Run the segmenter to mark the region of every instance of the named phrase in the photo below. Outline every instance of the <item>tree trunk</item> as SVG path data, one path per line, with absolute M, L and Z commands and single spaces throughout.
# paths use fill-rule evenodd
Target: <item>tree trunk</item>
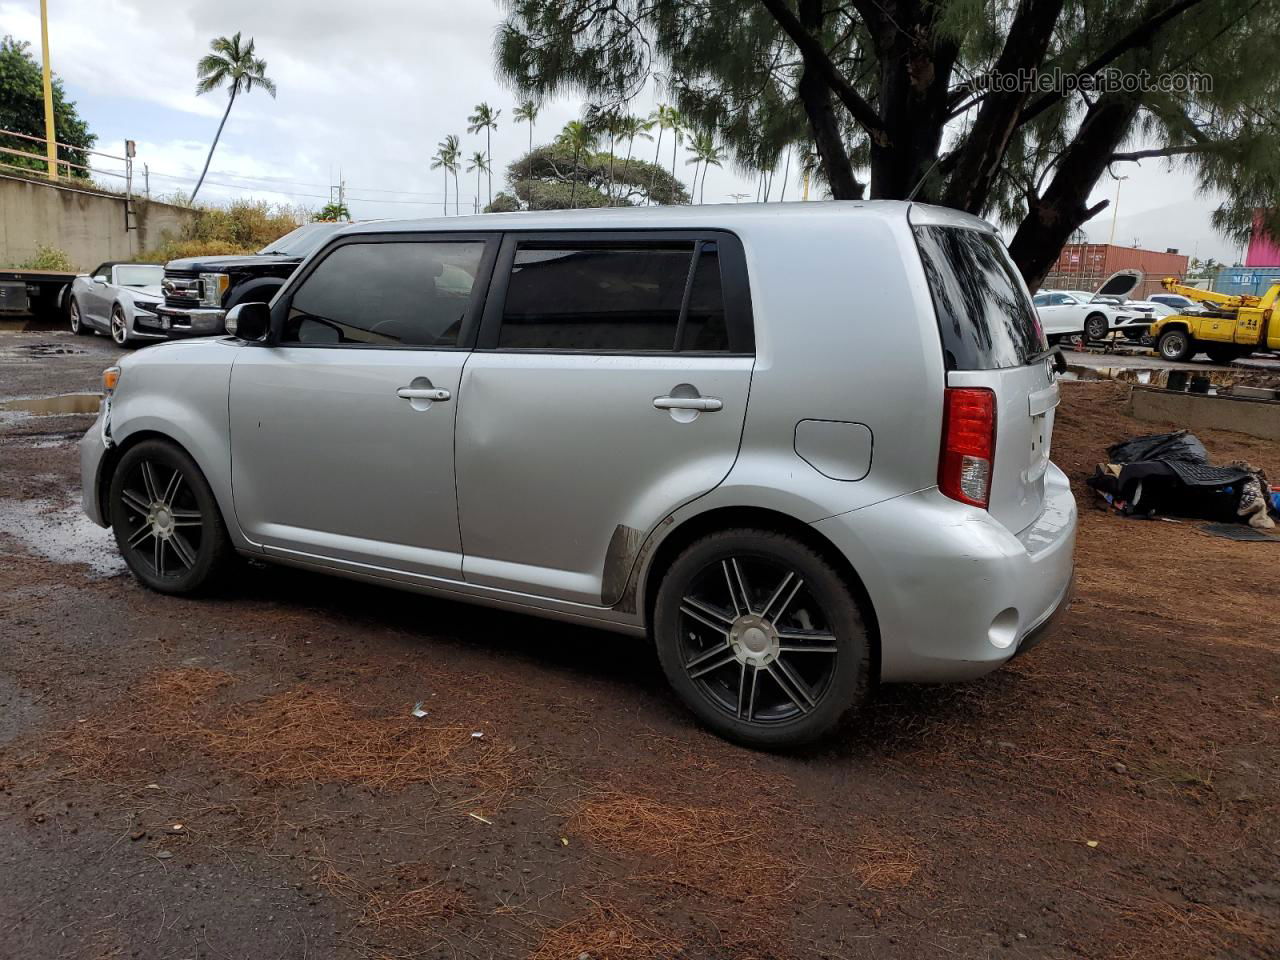
M 447 168 L 443 168 L 445 188 L 442 214 L 447 217 L 447 189 L 449 172 Z
M 1010 254 L 1030 289 L 1037 289 L 1074 231 L 1109 204 L 1104 200 L 1090 208 L 1084 205 L 1117 146 L 1125 139 L 1137 114 L 1138 103 L 1119 94 L 1101 97 L 1087 112 L 1077 135 L 1060 157 L 1053 180 L 1042 196 L 1031 198 L 1028 213 L 1019 226 L 1009 246 Z
M 659 129 L 659 134 L 656 140 L 655 152 L 654 169 L 651 175 L 651 179 L 648 202 L 653 203 L 653 195 L 656 184 L 656 173 L 659 168 L 661 143 L 663 132 L 663 128 L 660 124 Z
M 580 150 L 575 147 L 574 165 L 571 183 L 571 209 L 576 209 L 576 191 L 578 180 L 578 174 Z
M 207 173 L 213 153 L 218 143 L 224 126 L 237 93 L 237 86 L 233 83 L 227 106 L 212 143 L 199 179 L 188 201 L 188 206 L 193 203 Z
M 829 89 L 814 67 L 805 63 L 798 86 L 798 94 L 809 121 L 825 177 L 834 199 L 862 199 L 866 187 L 856 179 L 832 102 Z
M 695 166 L 694 175 L 692 179 L 692 187 L 691 187 L 689 204 L 692 205 L 695 201 L 695 195 L 697 190 L 699 169 L 701 165 L 701 161 L 696 159 Z
M 487 173 L 488 195 L 488 202 L 491 207 L 493 201 L 492 192 L 492 166 L 491 143 L 491 127 L 486 126 L 486 153 Z
M 455 188 L 455 216 L 460 215 L 460 193 L 457 169 L 455 167 L 453 173 Z
M 784 167 L 784 177 L 780 193 L 780 202 L 785 202 L 785 192 L 789 175 L 789 166 L 791 150 L 790 144 L 787 146 Z
M 673 127 L 672 156 L 672 168 L 673 190 L 673 203 L 675 198 L 676 178 L 676 168 L 677 152 L 679 144 L 679 139 L 677 130 Z

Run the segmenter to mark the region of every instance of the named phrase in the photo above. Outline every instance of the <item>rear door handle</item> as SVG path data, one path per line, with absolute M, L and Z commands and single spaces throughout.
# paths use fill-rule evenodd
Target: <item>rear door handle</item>
M 448 390 L 439 388 L 424 388 L 402 387 L 397 390 L 397 396 L 402 399 L 411 400 L 417 399 L 441 402 L 451 400 L 451 395 Z
M 653 399 L 653 406 L 660 410 L 688 410 L 704 412 L 713 412 L 720 411 L 723 406 L 722 402 L 719 398 L 709 397 L 683 397 L 661 396 Z

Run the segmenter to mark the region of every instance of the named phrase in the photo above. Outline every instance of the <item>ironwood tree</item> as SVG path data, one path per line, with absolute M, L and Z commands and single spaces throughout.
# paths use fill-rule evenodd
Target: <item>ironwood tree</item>
M 1280 37 L 1280 0 L 665 0 L 504 0 L 507 12 L 495 45 L 499 73 L 531 96 L 584 91 L 596 100 L 631 101 L 654 78 L 694 129 L 713 131 L 743 169 L 774 170 L 786 150 L 816 151 L 828 190 L 834 199 L 918 197 L 998 220 L 1013 229 L 1010 251 L 1030 286 L 1038 285 L 1073 232 L 1108 204 L 1088 202 L 1099 179 L 1117 164 L 1171 162 L 1193 168 L 1200 188 L 1226 197 L 1213 216 L 1218 229 L 1238 240 L 1249 232 L 1256 208 L 1266 209 L 1268 226 L 1280 229 L 1280 62 L 1272 54 Z
M 31 54 L 29 44 L 5 35 L 0 41 L 0 128 L 35 137 L 45 138 L 42 64 Z M 52 88 L 56 142 L 68 145 L 57 147 L 57 159 L 78 165 L 69 168 L 71 177 L 89 178 L 89 151 L 97 139 L 77 112 L 75 103 L 67 99 L 62 82 L 55 74 L 52 79 Z M 45 144 L 20 138 L 0 136 L 0 145 L 17 153 L 0 154 L 0 162 L 16 167 L 42 171 L 46 169 Z M 17 155 L 34 153 L 37 157 Z

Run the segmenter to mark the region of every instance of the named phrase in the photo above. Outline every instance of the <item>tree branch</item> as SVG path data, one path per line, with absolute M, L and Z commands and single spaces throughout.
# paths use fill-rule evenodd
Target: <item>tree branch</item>
M 1108 162 L 1117 162 L 1138 161 L 1149 158 L 1158 158 L 1197 153 L 1210 152 L 1220 147 L 1215 141 L 1184 145 L 1117 153 L 1111 155 Z
M 1145 44 L 1165 25 L 1205 0 L 1178 0 L 1174 4 L 1137 25 L 1096 58 L 1078 69 L 1076 73 L 1080 75 L 1094 75 L 1130 50 Z M 1066 97 L 1066 92 L 1058 91 L 1043 95 L 1024 110 L 1019 118 L 1018 126 L 1025 124 Z
M 854 119 L 878 145 L 888 146 L 888 138 L 878 113 L 857 91 L 848 80 L 836 67 L 824 47 L 814 35 L 807 30 L 785 0 L 759 0 L 797 47 L 805 61 L 844 104 Z

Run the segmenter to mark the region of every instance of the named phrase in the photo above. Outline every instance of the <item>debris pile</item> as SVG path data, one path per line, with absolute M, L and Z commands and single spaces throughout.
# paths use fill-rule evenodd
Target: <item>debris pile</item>
M 1275 528 L 1275 517 L 1280 517 L 1277 499 L 1262 469 L 1241 461 L 1214 467 L 1201 441 L 1187 430 L 1173 433 L 1139 436 L 1107 448 L 1108 461 L 1095 467 L 1095 474 L 1086 481 L 1118 514 L 1150 518 L 1165 515 L 1200 518 L 1221 523 L 1241 523 L 1262 531 Z

